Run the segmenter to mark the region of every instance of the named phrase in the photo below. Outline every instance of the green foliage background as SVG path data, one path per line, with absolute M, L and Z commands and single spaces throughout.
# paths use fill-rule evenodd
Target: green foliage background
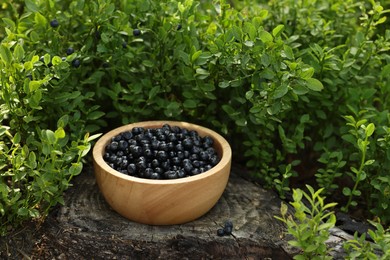
M 71 177 L 79 173 L 92 140 L 87 133 L 99 133 L 126 123 L 155 119 L 184 120 L 204 125 L 220 132 L 227 137 L 233 148 L 235 162 L 247 165 L 265 185 L 276 189 L 282 198 L 296 183 L 313 182 L 340 202 L 346 212 L 358 206 L 367 213 L 366 217 L 379 216 L 384 223 L 390 222 L 390 118 L 389 114 L 390 34 L 387 17 L 389 2 L 340 0 L 222 1 L 180 1 L 124 0 L 72 1 L 38 0 L 13 1 L 7 0 L 0 7 L 0 40 L 1 108 L 0 157 L 2 163 L 0 185 L 0 215 L 3 223 L 13 223 L 45 214 L 50 207 L 61 200 L 63 190 L 69 186 Z M 59 27 L 49 26 L 53 18 L 58 21 Z M 65 54 L 69 46 L 76 50 L 72 55 Z M 77 59 L 82 63 L 77 69 L 71 64 Z M 135 28 L 142 32 L 139 36 L 132 35 Z

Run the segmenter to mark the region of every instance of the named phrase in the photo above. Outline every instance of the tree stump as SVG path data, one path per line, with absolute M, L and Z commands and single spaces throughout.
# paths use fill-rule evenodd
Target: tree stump
M 275 193 L 264 189 L 258 185 L 239 176 L 240 169 L 233 167 L 227 188 L 218 202 L 208 213 L 196 220 L 185 224 L 168 226 L 153 226 L 136 223 L 128 220 L 113 211 L 105 201 L 96 184 L 92 169 L 85 169 L 83 173 L 74 179 L 74 186 L 65 193 L 65 205 L 57 207 L 46 219 L 39 229 L 29 235 L 23 232 L 6 237 L 7 241 L 0 243 L 1 252 L 0 258 L 19 259 L 23 256 L 38 259 L 290 259 L 299 251 L 288 246 L 285 234 L 286 229 L 284 224 L 274 218 L 280 211 L 281 201 Z M 232 235 L 219 237 L 216 231 L 222 227 L 227 220 L 232 220 L 234 227 Z M 336 230 L 337 235 L 329 241 L 335 249 L 340 244 L 344 233 L 340 230 Z

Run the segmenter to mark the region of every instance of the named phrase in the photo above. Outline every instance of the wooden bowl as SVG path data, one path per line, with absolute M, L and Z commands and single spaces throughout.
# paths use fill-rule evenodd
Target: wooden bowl
M 227 184 L 230 172 L 232 152 L 229 144 L 222 136 L 211 130 L 201 126 L 184 122 L 168 121 L 147 121 L 127 125 L 117 128 L 105 134 L 98 140 L 93 149 L 94 169 L 96 180 L 100 190 L 108 204 L 117 212 L 123 216 L 133 221 L 146 224 L 157 225 L 168 225 L 185 223 L 196 219 L 208 212 L 217 202 L 221 196 Z M 200 136 L 211 136 L 214 140 L 214 147 L 221 159 L 218 164 L 211 169 L 198 175 L 171 180 L 153 180 L 134 177 L 120 173 L 112 168 L 104 161 L 103 156 L 106 146 L 111 140 L 111 138 L 123 132 L 128 131 L 135 127 L 154 128 L 160 128 L 165 124 L 172 126 L 177 126 L 191 130 L 196 130 Z

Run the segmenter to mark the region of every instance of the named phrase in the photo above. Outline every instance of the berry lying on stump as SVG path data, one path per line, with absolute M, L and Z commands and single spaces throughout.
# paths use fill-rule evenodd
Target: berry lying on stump
M 232 221 L 228 220 L 224 223 L 224 227 L 217 230 L 217 234 L 218 236 L 222 236 L 231 235 L 233 230 L 233 225 Z
M 103 158 L 109 166 L 117 171 L 131 176 L 150 179 L 176 179 L 200 174 L 209 170 L 220 162 L 219 156 L 213 147 L 214 141 L 210 136 L 201 137 L 196 131 L 165 124 L 160 128 L 147 129 L 140 127 L 134 127 L 132 130 L 124 132 L 112 138 L 110 143 L 105 148 L 105 152 Z

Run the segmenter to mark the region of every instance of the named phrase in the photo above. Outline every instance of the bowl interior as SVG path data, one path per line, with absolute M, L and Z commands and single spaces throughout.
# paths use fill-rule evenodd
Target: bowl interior
M 96 164 L 108 173 L 127 180 L 132 181 L 151 184 L 168 185 L 176 183 L 188 182 L 199 179 L 205 178 L 221 169 L 228 163 L 230 163 L 232 154 L 230 146 L 226 140 L 219 134 L 212 130 L 198 125 L 177 121 L 148 121 L 144 122 L 141 122 L 125 125 L 112 130 L 101 137 L 95 145 L 93 149 L 93 156 Z M 154 180 L 141 178 L 128 175 L 119 172 L 112 168 L 104 161 L 103 157 L 106 147 L 111 140 L 111 138 L 136 127 L 153 128 L 161 128 L 164 124 L 168 124 L 171 126 L 176 126 L 190 130 L 196 130 L 201 137 L 210 136 L 213 138 L 214 142 L 213 146 L 221 160 L 214 167 L 209 170 L 194 176 L 190 176 L 182 178 L 169 180 Z

